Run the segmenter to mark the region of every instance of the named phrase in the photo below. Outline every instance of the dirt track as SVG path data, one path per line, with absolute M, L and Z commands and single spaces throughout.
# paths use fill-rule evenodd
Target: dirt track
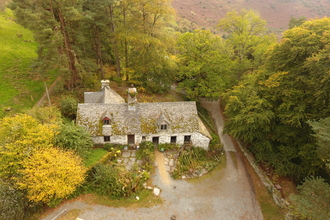
M 229 137 L 219 134 L 224 145 L 227 161 L 225 170 L 213 172 L 211 176 L 200 182 L 194 183 L 189 183 L 183 180 L 177 181 L 164 174 L 164 166 L 159 165 L 153 177 L 153 183 L 162 189 L 161 196 L 166 200 L 163 205 L 150 208 L 129 209 L 123 208 L 116 208 L 97 205 L 90 205 L 80 202 L 67 203 L 42 220 L 51 220 L 65 209 L 69 210 L 74 209 L 81 209 L 79 218 L 86 220 L 125 219 L 142 219 L 146 220 L 150 219 L 164 219 L 169 220 L 172 215 L 176 215 L 176 219 L 202 219 L 249 220 L 256 220 L 263 219 L 260 209 L 253 192 L 253 187 L 250 182 L 248 176 L 241 160 L 237 155 L 234 145 Z M 212 114 L 217 125 L 218 132 L 222 131 L 223 122 L 219 107 L 219 102 L 203 102 L 203 104 Z M 155 161 L 162 162 L 162 155 L 157 153 Z

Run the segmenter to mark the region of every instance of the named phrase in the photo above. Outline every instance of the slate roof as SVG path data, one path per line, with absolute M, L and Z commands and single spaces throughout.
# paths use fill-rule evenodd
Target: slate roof
M 199 119 L 197 111 L 196 102 L 192 101 L 176 102 L 137 103 L 136 102 L 134 110 L 130 110 L 122 97 L 112 90 L 109 86 L 105 86 L 98 92 L 85 92 L 85 103 L 78 104 L 77 117 L 77 124 L 84 126 L 90 132 L 92 136 L 102 136 L 102 119 L 106 117 L 112 120 L 110 124 L 113 135 L 144 134 L 156 134 L 162 132 L 158 127 L 165 122 L 169 128 L 164 132 L 173 133 L 188 133 L 199 132 L 210 138 L 211 137 L 204 125 Z
M 125 103 L 125 102 L 124 98 L 123 98 L 109 87 L 107 86 L 105 87 L 103 87 L 100 91 L 96 92 L 85 92 L 84 95 L 84 102 L 87 103 Z
M 183 133 L 200 132 L 200 127 L 199 120 L 197 115 L 196 104 L 195 102 L 163 102 L 161 103 L 136 103 L 136 111 L 128 110 L 128 104 L 112 104 L 88 103 L 78 104 L 77 123 L 86 127 L 93 136 L 102 135 L 101 132 L 102 124 L 100 125 L 103 116 L 110 115 L 111 121 L 112 133 L 117 135 L 136 134 L 153 134 L 158 133 L 158 124 L 157 122 L 161 115 L 163 114 L 169 124 L 169 130 L 173 133 Z

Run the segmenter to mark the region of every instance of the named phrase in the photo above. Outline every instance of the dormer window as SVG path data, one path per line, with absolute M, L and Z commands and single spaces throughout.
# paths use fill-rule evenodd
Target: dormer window
M 161 126 L 160 124 L 160 129 L 163 130 L 167 130 L 167 124 L 162 124 Z
M 103 119 L 103 125 L 110 125 L 110 119 L 106 117 L 104 118 Z
M 169 121 L 165 116 L 163 113 L 161 113 L 156 123 L 157 123 L 158 131 L 168 131 L 166 130 L 170 129 L 169 125 L 170 127 Z

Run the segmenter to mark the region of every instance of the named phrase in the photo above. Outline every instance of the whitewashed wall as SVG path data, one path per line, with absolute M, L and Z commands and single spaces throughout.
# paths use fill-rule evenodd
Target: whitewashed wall
M 158 134 L 147 135 L 135 134 L 135 143 L 139 143 L 142 142 L 142 136 L 146 136 L 146 141 L 150 141 L 152 142 L 153 137 L 159 137 L 159 143 L 161 144 L 166 143 L 170 143 L 171 139 L 172 136 L 176 136 L 176 143 L 180 145 L 183 145 L 184 141 L 184 136 L 191 136 L 191 139 L 193 146 L 200 147 L 205 149 L 208 150 L 209 146 L 210 139 L 202 134 L 200 133 L 192 133 L 172 134 L 171 134 L 163 132 Z M 104 130 L 102 134 L 110 136 L 110 142 L 104 142 L 104 138 L 105 137 L 101 136 L 92 137 L 94 143 L 99 144 L 109 143 L 125 145 L 128 143 L 127 135 L 112 135 Z M 102 127 L 104 128 L 106 127 L 105 126 Z M 108 127 L 107 126 L 106 129 L 108 129 Z

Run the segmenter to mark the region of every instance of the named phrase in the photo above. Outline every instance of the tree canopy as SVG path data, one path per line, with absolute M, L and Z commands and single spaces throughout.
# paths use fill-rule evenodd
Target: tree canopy
M 295 214 L 301 218 L 305 219 L 309 219 L 322 220 L 330 218 L 330 186 L 323 178 L 319 178 L 311 176 L 311 177 L 306 177 L 302 185 L 298 186 L 297 188 L 299 192 L 297 195 L 292 195 L 291 198 L 295 206 L 293 210 Z
M 59 122 L 55 123 L 52 117 L 44 116 L 40 117 L 36 112 L 44 112 L 41 110 L 35 110 L 30 112 L 32 115 L 36 115 L 39 121 L 28 115 L 24 114 L 18 114 L 13 117 L 6 117 L 0 120 L 0 189 L 9 188 L 14 200 L 20 200 L 18 209 L 11 209 L 15 213 L 20 207 L 25 208 L 34 204 L 41 203 L 46 203 L 52 206 L 73 192 L 78 185 L 83 182 L 86 169 L 82 163 L 82 158 L 73 151 L 69 150 L 58 149 L 54 144 L 54 138 L 58 134 Z M 4 193 L 0 191 L 0 199 L 5 199 L 7 205 L 8 194 Z M 81 139 L 79 143 L 84 142 Z
M 170 0 L 123 0 L 119 1 L 101 0 L 62 0 L 50 1 L 12 0 L 10 6 L 15 12 L 18 23 L 33 31 L 38 46 L 38 59 L 34 65 L 41 72 L 55 70 L 61 72 L 66 80 L 66 87 L 71 90 L 80 85 L 80 80 L 97 74 L 100 79 L 105 77 L 105 66 L 115 65 L 117 79 L 132 82 L 153 92 L 162 92 L 170 87 L 175 78 L 190 100 L 197 100 L 201 97 L 213 100 L 222 96 L 225 106 L 225 113 L 228 118 L 224 128 L 225 132 L 241 140 L 254 154 L 256 159 L 267 164 L 281 175 L 291 177 L 298 182 L 304 177 L 311 174 L 317 174 L 320 169 L 330 170 L 329 130 L 330 126 L 330 60 L 330 18 L 310 20 L 291 18 L 288 30 L 284 32 L 281 41 L 276 44 L 276 37 L 267 30 L 265 21 L 252 11 L 229 12 L 217 25 L 223 34 L 222 38 L 208 31 L 199 30 L 183 34 L 175 33 L 173 27 L 173 11 L 170 5 Z M 0 120 L 0 199 L 7 211 L 17 218 L 21 217 L 17 211 L 33 203 L 43 203 L 53 205 L 74 191 L 77 186 L 84 181 L 85 169 L 81 162 L 92 145 L 87 133 L 73 124 L 62 124 L 55 121 L 59 116 L 56 110 L 34 109 L 24 114 L 4 118 Z M 329 186 L 320 178 L 308 178 L 298 189 L 300 193 L 292 199 L 302 217 L 313 218 L 327 218 Z M 131 185 L 125 180 L 132 175 L 124 172 L 121 179 L 115 178 L 121 170 L 110 170 L 108 166 L 99 166 L 95 169 L 94 184 L 104 185 L 102 193 L 119 195 L 125 185 L 125 195 L 129 195 L 136 187 L 140 187 L 140 177 L 135 177 L 137 185 Z M 74 120 L 76 108 L 75 99 L 62 100 L 62 114 Z M 10 203 L 20 201 L 16 209 L 10 209 Z M 113 182 L 115 186 L 106 185 L 104 181 Z
M 36 1 L 32 2 L 29 0 L 12 0 L 10 6 L 10 8 L 14 10 L 18 23 L 34 32 L 35 40 L 39 44 L 38 51 L 38 60 L 37 64 L 41 71 L 49 71 L 49 68 L 60 70 L 66 77 L 66 84 L 69 89 L 75 88 L 78 79 L 79 79 L 84 71 L 83 62 L 80 62 L 78 56 L 80 55 L 77 46 L 79 40 L 78 38 L 80 33 L 78 27 L 81 25 L 84 18 L 82 11 L 82 6 L 85 1 L 83 0 L 62 0 L 46 2 L 44 1 Z
M 184 89 L 190 99 L 197 99 L 200 97 L 205 97 L 209 99 L 218 99 L 223 91 L 228 87 L 229 87 L 230 81 L 232 62 L 229 57 L 229 51 L 226 47 L 222 39 L 207 31 L 196 30 L 192 33 L 184 33 L 178 38 L 177 43 L 179 53 L 177 57 L 178 61 L 178 72 L 179 86 Z
M 118 1 L 100 0 L 96 1 L 86 0 L 60 0 L 47 2 L 43 1 L 13 0 L 9 7 L 14 10 L 18 23 L 32 30 L 36 41 L 39 45 L 38 50 L 38 61 L 34 64 L 42 72 L 56 69 L 64 75 L 66 80 L 66 87 L 71 90 L 78 86 L 81 80 L 98 71 L 99 78 L 105 78 L 104 66 L 116 64 L 117 77 L 132 81 L 153 91 L 159 92 L 168 89 L 173 80 L 173 65 L 169 51 L 173 42 L 169 36 L 172 32 L 169 24 L 173 18 L 173 11 L 169 0 L 128 0 Z
M 330 18 L 307 21 L 300 26 L 285 31 L 281 42 L 275 45 L 267 52 L 265 63 L 251 78 L 255 80 L 244 79 L 239 86 L 235 87 L 225 95 L 226 107 L 226 112 L 230 119 L 224 128 L 228 133 L 240 138 L 247 143 L 255 154 L 257 159 L 268 163 L 275 168 L 279 174 L 294 177 L 298 179 L 316 172 L 324 163 L 318 158 L 316 139 L 312 136 L 313 132 L 307 120 L 318 120 L 329 116 L 329 100 L 328 71 L 327 66 L 329 61 L 325 57 L 329 42 L 329 33 Z M 254 133 L 253 128 L 258 131 Z M 245 90 L 249 92 L 239 92 Z
M 6 117 L 0 120 L 0 177 L 6 179 L 10 179 L 14 176 L 16 176 L 19 169 L 21 169 L 21 162 L 25 159 L 29 157 L 32 153 L 34 149 L 38 149 L 49 148 L 53 146 L 53 139 L 56 131 L 57 125 L 55 124 L 41 124 L 36 120 L 30 116 L 23 114 L 19 114 L 14 117 Z
M 225 18 L 221 19 L 218 25 L 219 29 L 227 34 L 226 41 L 234 51 L 232 58 L 237 62 L 235 66 L 236 75 L 239 79 L 245 72 L 250 72 L 257 68 L 261 63 L 264 52 L 268 49 L 271 44 L 275 43 L 276 38 L 274 34 L 270 34 L 266 27 L 266 21 L 261 19 L 260 16 L 251 10 L 246 10 L 244 9 L 239 12 L 234 11 L 228 12 Z
M 326 117 L 328 118 L 321 119 L 318 121 L 308 121 L 308 124 L 313 127 L 312 128 L 315 133 L 315 134 L 312 135 L 315 136 L 317 140 L 317 152 L 319 157 L 324 163 L 326 171 L 330 174 L 330 117 Z

